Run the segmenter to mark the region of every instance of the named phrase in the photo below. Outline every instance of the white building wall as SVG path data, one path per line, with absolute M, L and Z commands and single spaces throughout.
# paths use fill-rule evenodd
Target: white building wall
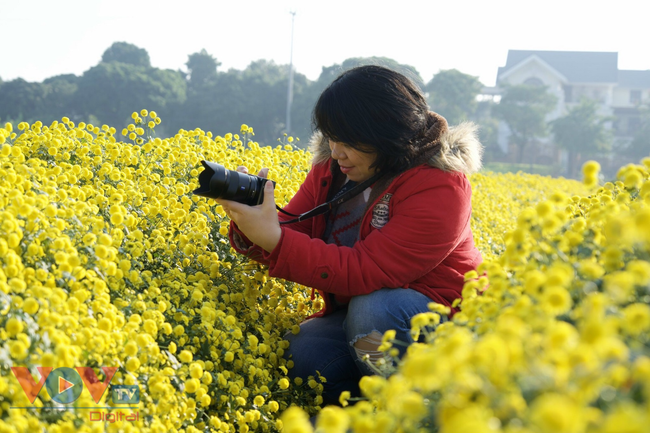
M 547 116 L 546 120 L 551 121 L 565 114 L 568 109 L 578 104 L 583 97 L 595 100 L 599 103 L 598 115 L 609 117 L 613 115 L 615 108 L 634 108 L 640 105 L 650 104 L 650 88 L 639 88 L 619 87 L 619 83 L 571 83 L 560 73 L 537 56 L 532 56 L 507 71 L 504 76 L 500 77 L 497 83 L 496 92 L 502 91 L 502 84 L 516 85 L 525 83 L 529 80 L 540 82 L 547 86 L 548 91 L 557 98 L 557 105 Z M 501 149 L 506 153 L 510 150 L 508 146 L 510 131 L 505 122 L 499 122 L 498 135 L 498 142 Z M 640 101 L 636 102 L 631 101 L 631 91 L 640 91 L 641 97 Z M 565 151 L 559 151 L 559 161 L 563 164 L 567 164 L 567 155 Z M 571 102 L 565 101 L 565 87 L 570 87 Z M 548 143 L 552 141 L 550 136 L 538 141 L 541 143 Z M 619 117 L 624 127 L 630 119 L 624 117 Z M 607 122 L 606 127 L 614 128 L 613 122 Z
M 564 114 L 565 109 L 563 83 L 560 77 L 545 65 L 537 61 L 531 61 L 517 69 L 507 76 L 505 80 L 498 82 L 501 84 L 506 83 L 512 85 L 520 85 L 531 79 L 539 79 L 547 88 L 548 92 L 554 95 L 557 101 L 555 108 L 546 116 L 546 120 L 550 121 L 559 117 Z M 510 134 L 510 130 L 505 122 L 499 122 L 498 137 L 498 142 L 499 146 L 504 152 L 508 152 L 508 143 Z M 550 140 L 550 136 L 538 140 L 543 143 L 548 143 Z
M 623 87 L 616 87 L 614 90 L 614 96 L 613 100 L 612 105 L 616 107 L 634 107 L 638 105 L 631 102 L 631 92 L 636 91 L 640 92 L 641 96 L 641 105 L 650 103 L 650 89 L 635 88 Z
M 622 87 L 618 87 L 614 89 L 614 95 L 613 99 L 612 104 L 617 107 L 626 107 L 631 106 L 630 101 L 630 93 L 631 89 Z
M 549 93 L 553 94 L 557 100 L 556 107 L 547 116 L 548 121 L 552 120 L 562 115 L 565 107 L 564 98 L 563 82 L 559 76 L 544 65 L 537 61 L 531 61 L 521 67 L 507 76 L 505 82 L 512 85 L 524 84 L 527 80 L 535 78 L 539 79 L 547 88 Z

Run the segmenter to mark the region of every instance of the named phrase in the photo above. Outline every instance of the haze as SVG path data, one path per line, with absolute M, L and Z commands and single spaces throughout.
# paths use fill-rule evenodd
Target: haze
M 64 0 L 55 2 L 42 0 L 3 1 L 0 5 L 0 23 L 4 40 L 0 68 L 0 79 L 7 81 L 20 77 L 28 81 L 40 81 L 52 76 L 70 73 L 79 75 L 99 62 L 102 54 L 113 42 L 124 41 L 146 49 L 155 68 L 184 69 L 189 55 L 204 48 L 222 63 L 220 70 L 243 69 L 253 60 L 268 59 L 280 64 L 289 64 L 291 33 L 291 11 L 296 10 L 293 61 L 296 70 L 314 81 L 322 68 L 352 57 L 385 56 L 416 67 L 426 82 L 439 70 L 453 68 L 478 77 L 487 87 L 495 84 L 497 68 L 504 65 L 508 49 L 598 51 L 614 51 L 619 53 L 619 69 L 650 69 L 650 57 L 646 46 L 648 19 L 639 9 L 639 1 L 623 0 L 607 7 L 598 6 L 598 2 L 549 0 L 544 2 L 496 1 L 455 1 L 443 2 L 406 0 L 398 2 L 334 0 L 325 2 L 269 1 L 188 1 L 168 3 L 150 1 L 102 0 L 94 1 Z

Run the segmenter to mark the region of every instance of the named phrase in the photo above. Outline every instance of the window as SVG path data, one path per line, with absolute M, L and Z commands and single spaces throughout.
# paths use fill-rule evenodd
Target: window
M 641 90 L 631 90 L 630 93 L 630 103 L 636 105 L 641 103 Z

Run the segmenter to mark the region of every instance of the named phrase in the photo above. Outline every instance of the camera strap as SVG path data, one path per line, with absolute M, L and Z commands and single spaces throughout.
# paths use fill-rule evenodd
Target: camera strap
M 341 195 L 306 212 L 299 215 L 293 214 L 284 210 L 276 205 L 276 207 L 280 212 L 296 218 L 289 220 L 280 222 L 280 224 L 289 224 L 303 221 L 326 213 L 362 192 L 378 180 L 385 173 L 378 173 L 365 181 L 355 186 Z

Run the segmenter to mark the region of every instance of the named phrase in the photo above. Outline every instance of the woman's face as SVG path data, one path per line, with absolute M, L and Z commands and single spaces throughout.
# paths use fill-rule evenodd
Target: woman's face
M 331 157 L 337 161 L 341 170 L 351 181 L 362 182 L 370 178 L 376 173 L 376 168 L 369 168 L 375 161 L 376 157 L 376 153 L 365 153 L 348 146 L 342 143 L 336 142 L 329 140 L 329 144 L 331 151 Z

